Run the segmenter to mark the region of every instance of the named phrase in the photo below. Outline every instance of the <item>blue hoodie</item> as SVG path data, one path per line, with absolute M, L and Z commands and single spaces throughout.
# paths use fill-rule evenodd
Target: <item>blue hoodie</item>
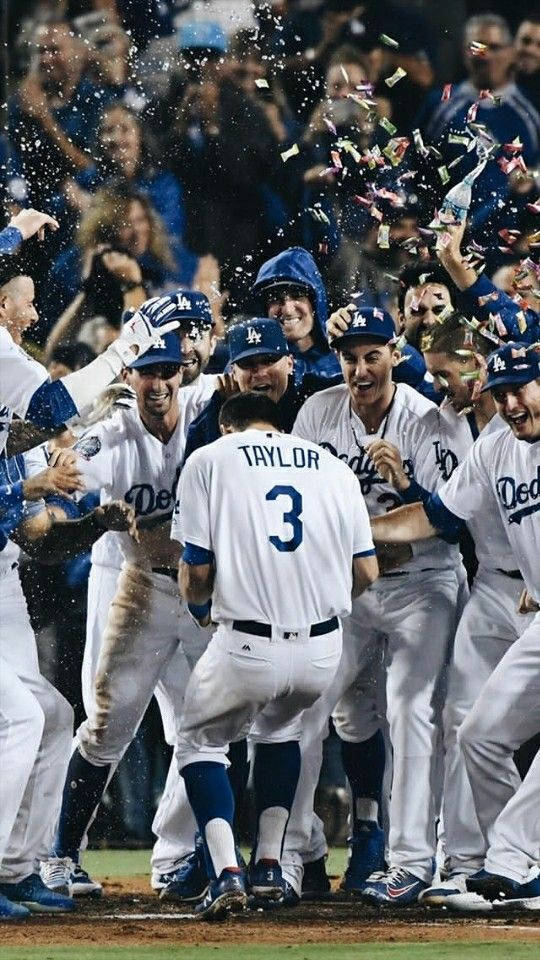
M 289 343 L 289 348 L 295 363 L 295 383 L 298 385 L 306 374 L 316 374 L 322 377 L 333 377 L 341 373 L 338 359 L 329 347 L 326 335 L 326 326 L 328 311 L 325 288 L 320 273 L 312 256 L 307 250 L 301 247 L 291 247 L 265 262 L 259 270 L 252 292 L 256 299 L 260 297 L 265 288 L 277 280 L 286 280 L 307 286 L 312 292 L 314 319 L 313 333 L 314 345 L 302 353 L 294 344 Z

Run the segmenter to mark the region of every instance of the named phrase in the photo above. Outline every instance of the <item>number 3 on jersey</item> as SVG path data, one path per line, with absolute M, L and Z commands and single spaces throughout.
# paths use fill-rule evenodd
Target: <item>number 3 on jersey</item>
M 292 528 L 292 536 L 289 540 L 284 540 L 276 536 L 269 536 L 269 540 L 276 549 L 281 552 L 291 552 L 297 549 L 301 543 L 303 538 L 303 524 L 300 518 L 303 508 L 301 495 L 294 487 L 287 485 L 275 485 L 266 495 L 266 501 L 275 501 L 281 496 L 289 498 L 291 502 L 291 509 L 283 513 L 283 522 L 289 524 Z

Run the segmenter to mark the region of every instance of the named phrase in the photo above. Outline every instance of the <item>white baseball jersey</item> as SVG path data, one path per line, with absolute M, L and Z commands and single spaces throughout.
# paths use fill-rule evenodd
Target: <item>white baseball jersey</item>
M 385 438 L 400 450 L 406 474 L 429 491 L 435 491 L 442 481 L 448 479 L 459 460 L 452 448 L 450 422 L 442 419 L 436 405 L 405 384 L 398 383 L 396 387 L 393 404 L 376 434 L 368 434 L 361 420 L 352 410 L 348 388 L 343 384 L 319 392 L 307 400 L 299 412 L 292 433 L 317 443 L 349 466 L 358 479 L 370 516 L 376 516 L 402 505 L 403 501 L 392 485 L 380 477 L 364 448 L 365 444 L 377 438 Z M 458 547 L 441 541 L 425 540 L 412 544 L 413 557 L 406 565 L 406 571 L 454 567 L 459 561 Z
M 513 555 L 505 525 L 500 519 L 495 497 L 486 495 L 486 502 L 483 510 L 471 518 L 467 525 L 475 544 L 475 551 L 480 567 L 489 570 L 515 570 L 518 565 Z M 472 446 L 474 439 L 466 417 L 457 415 L 449 403 L 443 403 L 439 410 L 444 420 L 448 420 L 454 441 L 453 449 L 460 463 L 465 460 Z M 480 433 L 480 437 L 485 437 L 496 431 L 509 428 L 497 413 Z
M 467 522 L 483 513 L 494 497 L 519 568 L 523 575 L 527 588 L 533 597 L 540 598 L 540 440 L 533 443 L 517 440 L 507 427 L 477 439 L 465 460 L 456 470 L 449 481 L 438 492 L 443 504 L 454 514 Z
M 141 419 L 137 407 L 119 409 L 110 417 L 91 426 L 73 446 L 79 454 L 78 467 L 88 490 L 99 490 L 101 504 L 121 498 L 134 508 L 141 531 L 142 543 L 139 548 L 126 532 L 109 531 L 98 555 L 100 562 L 107 564 L 118 561 L 120 548 L 123 557 L 133 562 L 142 562 L 146 557 L 157 566 L 165 564 L 169 557 L 161 550 L 159 529 L 153 545 L 145 535 L 145 528 L 150 530 L 160 518 L 164 520 L 172 516 L 176 494 L 176 485 L 183 461 L 186 438 L 189 425 L 207 403 L 215 390 L 215 376 L 200 375 L 194 384 L 180 389 L 178 399 L 180 413 L 176 428 L 168 443 L 164 444 L 148 431 Z M 107 559 L 107 549 L 112 546 L 112 555 Z M 165 546 L 168 541 L 168 530 L 164 538 Z
M 343 616 L 351 612 L 352 556 L 374 551 L 364 498 L 351 472 L 314 444 L 290 435 L 251 429 L 223 437 L 192 454 L 181 476 L 171 538 L 212 551 L 215 555 L 216 573 L 212 604 L 213 619 L 224 623 L 238 619 L 251 619 L 285 629 L 301 629 L 334 616 Z
M 24 419 L 31 399 L 36 390 L 49 378 L 47 371 L 44 366 L 32 358 L 19 346 L 15 344 L 10 334 L 4 327 L 0 327 L 0 454 L 4 449 L 7 442 L 9 427 L 14 413 Z

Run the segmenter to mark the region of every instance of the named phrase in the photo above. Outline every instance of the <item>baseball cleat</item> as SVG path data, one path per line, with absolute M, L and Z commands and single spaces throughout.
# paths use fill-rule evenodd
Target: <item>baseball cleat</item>
M 78 863 L 74 863 L 70 880 L 73 897 L 87 896 L 98 897 L 102 895 L 103 890 L 102 886 L 99 882 L 92 880 L 88 873 Z
M 31 912 L 40 913 L 62 913 L 74 911 L 77 906 L 71 898 L 56 893 L 46 887 L 38 874 L 32 874 L 16 884 L 0 883 L 0 893 L 8 899 L 25 907 Z
M 359 820 L 355 824 L 352 838 L 349 838 L 349 862 L 339 888 L 350 892 L 361 893 L 366 885 L 366 881 L 376 872 L 384 871 L 384 854 L 385 840 L 383 831 L 375 821 Z
M 507 903 L 515 906 L 519 901 L 540 898 L 540 876 L 525 883 L 520 883 L 505 876 L 491 873 L 483 869 L 467 878 L 467 889 L 482 896 L 487 900 L 492 902 L 497 901 L 497 905 L 500 909 Z
M 56 893 L 66 896 L 72 896 L 71 877 L 72 871 L 74 867 L 74 861 L 69 857 L 50 857 L 49 859 L 40 862 L 40 875 L 42 880 L 46 887 Z
M 251 863 L 248 868 L 248 882 L 249 892 L 257 899 L 261 899 L 277 901 L 283 899 L 284 885 L 284 881 L 280 864 L 277 860 L 267 859 L 261 859 L 255 864 Z
M 225 918 L 228 914 L 244 912 L 247 904 L 247 897 L 244 872 L 239 868 L 225 868 L 217 879 L 211 882 L 204 898 L 195 908 L 195 914 L 204 919 L 212 920 Z
M 13 902 L 6 897 L 0 894 L 0 921 L 13 921 L 25 919 L 30 916 L 30 910 L 21 904 Z
M 382 874 L 376 873 L 369 878 L 361 891 L 361 898 L 369 903 L 377 905 L 393 905 L 399 907 L 416 903 L 421 892 L 428 888 L 428 884 L 403 868 L 395 867 Z
M 301 896 L 303 900 L 310 901 L 321 899 L 327 899 L 331 892 L 331 884 L 326 872 L 326 856 L 323 856 L 318 859 L 304 864 Z
M 197 902 L 203 898 L 207 891 L 209 885 L 202 847 L 198 846 L 193 851 L 185 856 L 171 873 L 160 874 L 156 881 L 152 880 L 152 886 L 156 889 L 160 889 L 160 899 L 182 903 Z
M 450 876 L 435 885 L 429 887 L 421 892 L 418 898 L 419 903 L 428 906 L 452 906 L 451 901 L 453 897 L 462 895 L 467 893 L 467 889 L 466 885 L 467 875 L 460 873 L 452 873 Z

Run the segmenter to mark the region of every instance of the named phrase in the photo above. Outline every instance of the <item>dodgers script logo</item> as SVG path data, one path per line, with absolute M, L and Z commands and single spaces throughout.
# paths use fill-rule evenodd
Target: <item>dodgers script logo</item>
M 360 448 L 359 454 L 353 456 L 349 459 L 348 454 L 339 454 L 334 446 L 328 442 L 320 442 L 319 445 L 347 464 L 356 475 L 360 484 L 361 491 L 364 496 L 368 495 L 375 485 L 383 485 L 388 486 L 388 483 L 378 474 L 375 466 L 363 448 Z M 413 478 L 414 470 L 412 461 L 406 458 L 403 462 L 403 468 L 408 478 Z
M 156 511 L 171 511 L 172 516 L 172 508 L 176 500 L 176 489 L 181 468 L 179 467 L 176 472 L 175 478 L 171 489 L 160 489 L 156 491 L 152 485 L 148 483 L 142 483 L 133 485 L 126 493 L 124 498 L 126 502 L 134 507 L 135 512 L 138 517 L 145 517 Z
M 508 522 L 520 524 L 522 519 L 540 510 L 540 464 L 536 475 L 530 482 L 525 481 L 518 484 L 515 478 L 508 476 L 500 477 L 496 482 L 496 491 L 505 509 L 515 511 L 508 515 Z M 519 506 L 519 510 L 514 509 Z

